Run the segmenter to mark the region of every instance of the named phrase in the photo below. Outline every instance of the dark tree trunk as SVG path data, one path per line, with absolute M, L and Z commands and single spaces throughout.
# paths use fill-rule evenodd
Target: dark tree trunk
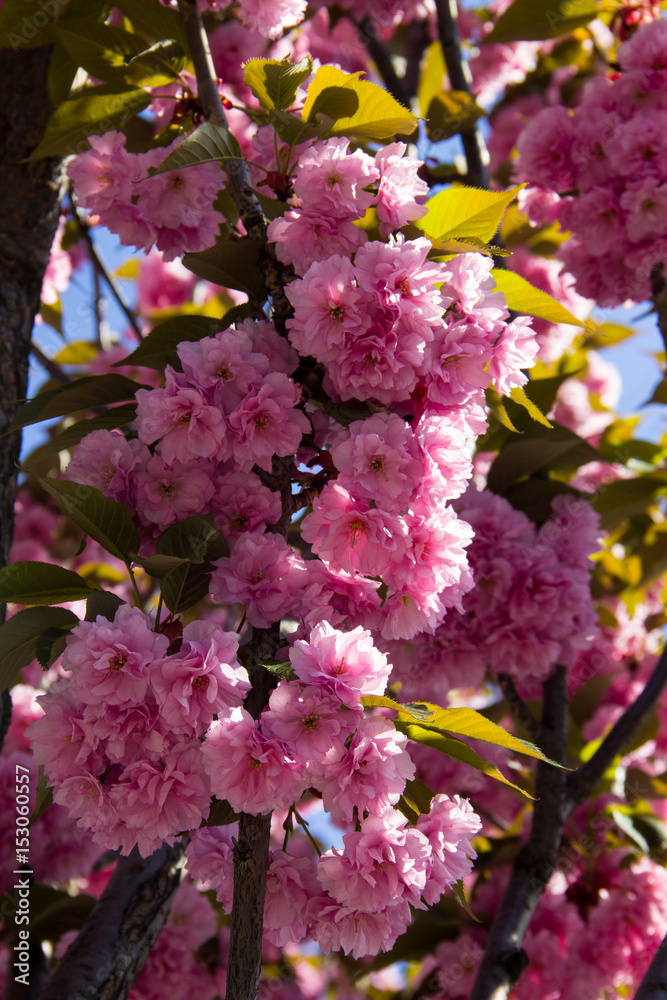
M 21 441 L 20 433 L 7 434 L 21 400 L 26 396 L 31 333 L 35 316 L 39 308 L 41 285 L 58 222 L 61 192 L 62 160 L 53 158 L 23 163 L 38 145 L 52 110 L 47 85 L 51 46 L 27 50 L 0 49 L 0 436 L 0 567 L 7 564 L 13 529 L 13 513 L 16 490 L 16 469 Z

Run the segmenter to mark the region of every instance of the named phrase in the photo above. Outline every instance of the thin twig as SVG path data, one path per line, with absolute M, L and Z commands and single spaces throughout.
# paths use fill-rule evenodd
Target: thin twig
M 650 276 L 653 306 L 657 317 L 658 326 L 664 346 L 667 350 L 667 284 L 665 280 L 665 273 L 664 264 L 659 263 L 653 266 Z
M 619 718 L 589 761 L 567 777 L 567 810 L 568 814 L 590 796 L 615 757 L 621 754 L 635 734 L 641 727 L 654 708 L 667 683 L 667 647 L 666 647 L 641 693 Z
M 457 7 L 456 0 L 435 0 L 436 5 L 438 32 L 450 84 L 452 90 L 471 93 L 470 75 L 467 65 L 462 58 L 457 23 Z M 489 185 L 487 172 L 488 154 L 481 132 L 475 126 L 460 133 L 467 164 L 467 175 L 469 183 L 474 186 L 487 189 Z
M 359 35 L 375 64 L 382 80 L 386 88 L 393 97 L 402 104 L 409 108 L 412 95 L 408 91 L 404 79 L 399 77 L 391 60 L 390 53 L 379 37 L 376 25 L 371 16 L 365 16 L 356 26 Z
M 497 674 L 497 680 L 515 722 L 527 732 L 532 740 L 539 742 L 541 735 L 541 726 L 519 694 L 511 677 L 506 674 Z
M 47 372 L 53 381 L 58 385 L 66 385 L 71 381 L 68 375 L 62 369 L 58 363 L 44 354 L 37 344 L 31 340 L 30 350 L 32 355 Z
M 77 224 L 84 240 L 95 271 L 103 278 L 127 319 L 139 341 L 143 340 L 143 335 L 135 314 L 126 302 L 110 272 L 100 257 L 96 249 L 86 221 L 82 218 L 77 209 L 70 190 L 70 199 Z M 101 330 L 101 317 L 98 313 L 96 308 L 96 317 L 98 324 L 98 338 Z
M 267 223 L 259 200 L 252 189 L 248 166 L 245 160 L 230 160 L 225 164 L 230 190 L 249 238 L 256 244 L 259 250 L 259 263 L 272 306 L 272 318 L 281 333 L 285 333 L 285 322 L 292 314 L 292 307 L 284 292 L 284 285 L 294 277 L 293 272 L 278 261 L 272 248 L 267 241 Z M 178 0 L 179 10 L 182 16 L 196 74 L 199 100 L 206 120 L 228 129 L 228 123 L 217 86 L 216 77 L 207 37 L 196 0 Z

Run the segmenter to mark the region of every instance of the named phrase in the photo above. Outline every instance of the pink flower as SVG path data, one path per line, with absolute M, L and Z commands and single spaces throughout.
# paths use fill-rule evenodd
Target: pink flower
M 139 260 L 139 271 L 137 281 L 137 309 L 140 314 L 148 313 L 170 308 L 177 308 L 191 299 L 198 278 L 186 268 L 180 260 L 165 263 L 162 254 L 154 250 Z
M 179 652 L 157 661 L 154 666 L 151 679 L 163 718 L 174 733 L 189 735 L 193 733 L 201 735 L 217 713 L 227 707 L 240 704 L 250 688 L 247 672 L 237 661 L 238 637 L 235 633 L 225 632 L 212 622 L 194 621 L 183 629 L 183 641 Z
M 429 192 L 428 184 L 418 176 L 418 170 L 423 165 L 420 161 L 404 157 L 407 146 L 401 142 L 395 142 L 384 147 L 376 153 L 375 162 L 380 174 L 380 180 L 376 208 L 380 224 L 379 228 L 381 237 L 386 237 L 393 231 L 422 217 L 427 212 L 424 202 Z
M 235 811 L 255 815 L 266 814 L 275 809 L 286 808 L 301 797 L 304 787 L 301 766 L 286 756 L 285 749 L 281 743 L 263 736 L 256 721 L 243 708 L 232 708 L 220 714 L 218 720 L 211 725 L 202 749 L 205 765 L 210 777 L 212 792 L 216 797 L 227 800 Z
M 299 211 L 287 211 L 285 215 L 273 220 L 269 225 L 267 232 L 269 240 L 276 243 L 276 255 L 280 261 L 293 266 L 296 273 L 302 276 L 314 262 L 327 260 L 334 254 L 350 255 L 367 240 L 366 233 L 347 218 L 337 218 L 324 216 L 317 212 Z
M 353 572 L 365 573 L 371 576 L 382 576 L 393 557 L 397 562 L 408 547 L 407 529 L 404 521 L 398 516 L 377 509 L 364 502 L 355 500 L 341 484 L 327 484 L 319 497 L 315 499 L 312 512 L 305 517 L 302 526 L 302 536 L 312 547 L 314 552 L 337 568 Z
M 101 750 L 97 750 L 97 741 L 83 721 L 82 706 L 72 690 L 68 680 L 62 680 L 54 683 L 46 694 L 42 695 L 39 700 L 44 713 L 31 724 L 26 733 L 31 743 L 32 752 L 36 762 L 43 765 L 51 781 L 59 783 L 71 776 L 88 771 L 96 772 L 104 760 Z
M 312 628 L 308 641 L 297 640 L 290 651 L 290 660 L 297 677 L 306 684 L 319 685 L 332 692 L 338 700 L 351 709 L 358 708 L 362 695 L 383 694 L 391 668 L 386 656 L 375 647 L 370 632 L 358 627 L 348 632 L 336 631 L 325 621 Z
M 406 750 L 407 737 L 397 732 L 393 723 L 381 718 L 369 718 L 361 722 L 344 758 L 336 763 L 330 763 L 323 778 L 314 783 L 322 793 L 324 806 L 336 821 L 348 823 L 354 821 L 355 813 L 361 818 L 365 812 L 375 816 L 382 815 L 388 807 L 396 805 L 405 788 L 406 780 L 414 778 L 415 768 Z
M 270 472 L 273 455 L 285 456 L 293 453 L 299 445 L 302 435 L 311 431 L 310 422 L 304 413 L 295 408 L 301 397 L 301 389 L 288 377 L 278 371 L 267 375 L 260 385 L 252 388 L 247 396 L 229 415 L 229 430 L 231 437 L 231 448 L 238 468 L 242 471 L 249 471 L 255 463 Z
M 209 404 L 201 391 L 187 384 L 183 376 L 176 373 L 167 365 L 165 388 L 149 390 L 141 389 L 137 391 L 137 410 L 136 423 L 140 439 L 149 445 L 158 440 L 160 455 L 167 464 L 182 463 L 199 459 L 225 460 L 231 451 L 228 441 L 224 418 L 219 409 Z
M 323 952 L 327 953 L 341 950 L 355 958 L 362 958 L 367 955 L 374 956 L 380 951 L 388 951 L 411 922 L 411 913 L 408 903 L 403 901 L 380 912 L 367 912 L 356 908 L 342 907 L 330 897 L 325 896 L 312 899 L 311 906 L 314 917 L 313 936 Z
M 424 900 L 430 905 L 437 903 L 443 892 L 472 871 L 472 862 L 477 855 L 469 840 L 481 829 L 481 822 L 468 801 L 457 796 L 452 799 L 442 793 L 433 798 L 428 815 L 422 814 L 417 821 L 417 828 L 428 840 L 432 850 L 431 862 L 427 872 L 427 882 L 423 892 Z
M 111 499 L 122 503 L 134 505 L 135 492 L 134 487 L 134 476 L 138 467 L 150 458 L 150 454 L 146 448 L 138 442 L 128 442 L 120 432 L 104 430 L 98 430 L 87 435 L 79 442 L 73 457 L 66 468 L 66 475 L 69 480 L 94 487 Z
M 235 544 L 232 556 L 218 560 L 211 582 L 211 595 L 222 604 L 244 604 L 249 622 L 259 628 L 266 628 L 297 607 L 299 590 L 306 583 L 306 567 L 301 557 L 297 555 L 280 535 L 251 532 L 240 536 Z
M 179 462 L 169 466 L 158 454 L 149 458 L 144 467 L 135 471 L 134 478 L 137 496 L 136 507 L 139 519 L 147 526 L 157 525 L 161 530 L 174 522 L 193 515 L 205 513 L 209 510 L 215 490 L 210 469 L 205 462 L 183 464 Z
M 382 911 L 402 900 L 421 908 L 420 900 L 430 870 L 432 849 L 427 838 L 421 831 L 406 827 L 407 821 L 403 815 L 392 809 L 380 816 L 370 816 L 361 822 L 359 831 L 344 836 L 344 851 L 333 848 L 324 853 L 318 862 L 317 877 L 324 890 L 342 905 L 370 912 Z
M 186 849 L 186 868 L 193 879 L 201 880 L 203 891 L 214 890 L 217 898 L 226 913 L 231 913 L 233 894 L 233 837 L 237 830 L 237 824 L 222 827 L 203 827 L 193 831 Z
M 357 498 L 368 501 L 375 500 L 382 509 L 397 512 L 405 508 L 416 492 L 423 469 L 423 465 L 414 436 L 406 422 L 396 414 L 378 413 L 363 421 L 354 421 L 340 437 L 331 451 L 332 460 L 339 471 L 338 482 L 352 492 Z
M 560 192 L 572 189 L 575 185 L 571 159 L 572 146 L 574 139 L 574 129 L 571 115 L 567 108 L 560 106 L 545 108 L 530 122 L 519 138 L 517 145 L 521 158 L 521 178 L 554 190 Z
M 334 362 L 343 350 L 349 337 L 356 337 L 368 327 L 370 320 L 368 306 L 370 297 L 357 288 L 354 282 L 355 270 L 350 260 L 337 253 L 323 261 L 312 263 L 301 281 L 293 281 L 285 287 L 286 295 L 294 306 L 294 318 L 287 321 L 291 343 L 303 356 L 311 355 L 326 363 Z
M 344 741 L 358 723 L 358 712 L 342 710 L 340 699 L 326 689 L 313 685 L 304 687 L 296 681 L 281 681 L 278 686 L 271 694 L 268 708 L 263 711 L 260 719 L 262 732 L 269 737 L 279 740 L 289 748 L 290 755 L 305 767 L 317 774 L 323 773 L 323 766 L 328 760 L 342 757 L 345 752 Z
M 227 415 L 235 409 L 246 397 L 255 383 L 260 382 L 269 370 L 269 361 L 265 355 L 254 351 L 251 339 L 245 332 L 233 330 L 223 330 L 214 337 L 206 337 L 194 343 L 183 343 L 178 346 L 178 354 L 182 364 L 184 373 L 190 383 L 208 394 L 213 402 Z
M 273 39 L 279 38 L 284 29 L 298 24 L 303 20 L 306 8 L 306 0 L 240 0 L 240 11 L 243 22 L 251 28 L 268 38 Z
M 268 523 L 273 524 L 279 520 L 281 513 L 281 504 L 280 495 L 264 486 L 258 476 L 251 472 L 229 472 L 220 476 L 217 482 L 217 489 L 213 503 L 213 519 L 229 543 L 235 540 L 242 534 L 248 532 L 262 533 Z
M 146 698 L 151 665 L 155 659 L 165 654 L 168 644 L 167 636 L 156 634 L 152 629 L 151 619 L 138 609 L 123 604 L 117 611 L 114 621 L 110 622 L 101 615 L 93 622 L 83 621 L 70 632 L 63 658 L 63 668 L 75 672 L 77 697 L 86 704 L 138 704 Z
M 128 853 L 136 843 L 142 857 L 147 857 L 167 839 L 198 827 L 209 811 L 210 793 L 207 776 L 204 772 L 200 746 L 196 740 L 193 746 L 187 744 L 168 753 L 159 765 L 140 760 L 125 769 L 118 782 L 109 791 L 110 800 L 123 820 L 124 829 L 119 836 L 111 837 L 107 845 L 120 847 L 122 853 Z
M 360 150 L 349 153 L 349 139 L 341 137 L 315 143 L 306 153 L 300 156 L 294 180 L 294 189 L 297 202 L 303 210 L 317 212 L 326 216 L 358 218 L 363 216 L 373 201 L 374 194 L 363 190 L 378 179 L 379 174 L 372 158 Z
M 308 909 L 309 900 L 320 893 L 320 889 L 315 874 L 315 867 L 312 857 L 296 857 L 281 850 L 270 852 L 264 909 L 264 931 L 269 941 L 277 947 L 281 947 L 291 942 L 299 943 L 308 935 L 310 923 Z

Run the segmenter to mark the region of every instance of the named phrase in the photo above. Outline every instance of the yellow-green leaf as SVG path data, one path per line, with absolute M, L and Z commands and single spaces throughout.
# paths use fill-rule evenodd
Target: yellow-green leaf
M 68 344 L 55 355 L 54 360 L 57 364 L 63 364 L 84 365 L 91 361 L 98 354 L 98 348 L 91 341 L 77 341 Z
M 524 185 L 520 185 L 506 192 L 493 192 L 462 186 L 451 187 L 435 195 L 427 204 L 428 213 L 414 224 L 427 234 L 440 240 L 475 238 L 487 243 L 492 239 L 499 226 L 506 208 L 516 197 Z
M 349 74 L 331 66 L 322 66 L 317 72 L 309 88 L 302 114 L 303 120 L 313 125 L 318 125 L 320 113 L 335 120 L 326 134 L 330 136 L 357 136 L 381 141 L 390 139 L 397 134 L 411 134 L 417 127 L 417 118 L 399 103 L 383 88 L 373 83 L 359 79 L 360 73 Z
M 398 712 L 398 720 L 417 721 L 420 725 L 479 740 L 542 760 L 548 760 L 539 748 L 530 742 L 519 739 L 475 710 L 467 708 L 451 708 L 445 709 L 433 703 L 425 702 L 402 704 L 386 696 L 368 696 L 361 699 L 364 707 L 384 707 L 393 709 Z
M 485 114 L 484 110 L 478 105 L 474 97 L 464 91 L 441 91 L 432 98 L 427 111 L 427 119 L 426 126 L 429 139 L 434 142 L 440 142 L 472 127 L 478 119 Z
M 494 764 L 486 760 L 463 741 L 453 736 L 430 727 L 407 722 L 397 719 L 395 723 L 396 728 L 410 739 L 443 753 L 455 760 L 459 761 L 512 788 L 527 798 L 533 797 L 523 789 L 507 779 Z
M 286 58 L 281 61 L 273 59 L 251 59 L 244 66 L 244 83 L 251 88 L 265 112 L 273 109 L 286 110 L 294 103 L 298 88 L 312 72 L 312 60 L 308 54 L 298 64 L 292 63 Z
M 425 118 L 432 100 L 443 89 L 443 81 L 446 71 L 441 44 L 438 40 L 429 45 L 424 57 L 418 90 L 418 99 L 420 114 Z
M 512 271 L 504 269 L 493 269 L 492 273 L 498 289 L 503 292 L 509 309 L 556 323 L 561 323 L 579 326 L 586 326 L 585 322 L 576 318 L 572 313 L 546 292 L 537 288 L 520 275 Z
M 543 40 L 561 36 L 587 24 L 598 16 L 599 10 L 596 0 L 563 0 L 555 4 L 550 0 L 515 0 L 498 19 L 493 29 L 483 40 L 483 44 L 505 43 L 526 40 Z
M 512 400 L 526 410 L 533 420 L 549 428 L 553 426 L 539 408 L 527 395 L 525 391 L 522 387 L 513 387 L 510 391 L 510 396 Z

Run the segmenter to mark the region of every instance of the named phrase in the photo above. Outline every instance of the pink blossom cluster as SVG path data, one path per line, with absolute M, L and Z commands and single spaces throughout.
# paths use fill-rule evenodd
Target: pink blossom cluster
M 471 569 L 478 585 L 464 596 L 462 611 L 452 611 L 433 635 L 418 636 L 411 644 L 388 646 L 403 697 L 412 697 L 428 678 L 437 701 L 447 697 L 449 689 L 481 685 L 489 666 L 494 672 L 508 674 L 523 691 L 534 693 L 537 684 L 545 680 L 557 664 L 571 665 L 596 635 L 597 618 L 590 593 L 590 555 L 598 549 L 599 518 L 587 502 L 562 493 L 551 503 L 555 515 L 537 530 L 528 517 L 491 492 L 477 493 L 471 488 L 456 505 L 461 518 L 469 523 L 475 536 L 469 550 Z
M 275 242 L 278 259 L 293 266 L 297 274 L 303 275 L 313 263 L 326 261 L 334 254 L 350 255 L 367 240 L 365 232 L 355 224 L 374 205 L 381 235 L 385 236 L 409 222 L 420 218 L 427 212 L 423 204 L 429 188 L 416 174 L 421 162 L 403 157 L 407 146 L 399 142 L 382 147 L 373 158 L 361 150 L 349 153 L 349 141 L 343 137 L 316 143 L 300 156 L 293 180 L 293 208 L 269 225 L 268 238 Z
M 280 517 L 280 496 L 265 487 L 251 470 L 254 464 L 269 471 L 273 454 L 286 456 L 295 452 L 303 434 L 311 428 L 307 416 L 297 408 L 301 391 L 287 373 L 296 367 L 296 355 L 267 321 L 247 321 L 238 329 L 227 329 L 194 343 L 182 343 L 178 349 L 182 372 L 167 365 L 165 387 L 137 391 L 137 439 L 128 441 L 120 432 L 96 431 L 84 438 L 67 469 L 68 478 L 95 487 L 110 498 L 128 506 L 148 541 L 175 521 L 213 510 L 217 525 L 230 542 L 244 532 L 260 532 Z
M 327 367 L 325 386 L 336 399 L 371 399 L 386 406 L 411 401 L 416 412 L 428 410 L 442 414 L 468 434 L 477 435 L 485 430 L 484 391 L 491 383 L 503 394 L 527 381 L 522 369 L 532 366 L 538 349 L 529 319 L 522 317 L 508 324 L 504 297 L 495 291 L 491 261 L 475 254 L 460 255 L 444 265 L 428 261 L 431 244 L 425 237 L 407 241 L 401 233 L 387 242 L 369 242 L 357 249 L 353 260 L 341 254 L 327 254 L 327 260 L 312 262 L 302 279 L 290 283 L 285 291 L 294 307 L 294 317 L 288 323 L 290 341 L 300 354 L 312 356 Z
M 96 220 L 118 235 L 122 244 L 133 246 L 149 251 L 153 246 L 162 251 L 165 260 L 170 261 L 187 251 L 196 252 L 212 246 L 223 218 L 212 206 L 225 179 L 217 163 L 202 164 L 183 170 L 173 170 L 151 178 L 151 169 L 159 166 L 184 137 L 179 137 L 168 147 L 157 148 L 144 153 L 129 153 L 125 148 L 125 135 L 112 131 L 100 136 L 93 134 L 87 137 L 92 149 L 75 157 L 68 165 L 68 174 L 73 183 L 78 205 L 87 209 Z
M 312 852 L 272 850 L 269 855 L 264 912 L 265 939 L 279 947 L 313 938 L 325 954 L 341 949 L 357 958 L 388 950 L 411 922 L 411 908 L 423 909 L 439 900 L 441 895 L 470 872 L 476 853 L 470 841 L 480 829 L 480 821 L 466 800 L 439 794 L 433 798 L 429 812 L 420 816 L 413 827 L 399 811 L 390 808 L 362 819 L 355 831 L 345 834 L 342 848 L 330 848 L 315 861 Z M 232 846 L 234 827 L 195 830 L 187 850 L 187 867 L 191 875 L 202 880 L 203 887 L 213 889 L 226 912 L 230 912 L 232 900 Z
M 154 632 L 149 618 L 137 608 L 121 605 L 112 623 L 100 615 L 94 622 L 82 621 L 70 634 L 61 664 L 67 676 L 53 684 L 40 700 L 45 714 L 31 725 L 29 733 L 35 760 L 43 765 L 54 790 L 54 801 L 66 807 L 81 828 L 91 831 L 94 843 L 127 853 L 137 844 L 143 856 L 148 856 L 164 841 L 198 826 L 209 810 L 210 790 L 199 743 L 215 715 L 241 702 L 250 686 L 245 672 L 236 659 L 238 636 L 202 620 L 185 626 L 179 649 L 171 651 L 167 636 Z
M 561 106 L 547 108 L 531 120 L 519 139 L 519 178 L 530 181 L 550 203 L 549 212 L 571 236 L 557 254 L 576 279 L 578 292 L 604 306 L 617 306 L 627 300 L 642 301 L 651 297 L 651 271 L 667 261 L 667 247 L 664 236 L 667 220 L 667 183 L 665 125 L 667 118 L 666 82 L 667 78 L 667 23 L 661 18 L 643 25 L 618 49 L 617 58 L 622 72 L 614 77 L 596 77 L 584 87 L 580 103 L 573 111 Z

